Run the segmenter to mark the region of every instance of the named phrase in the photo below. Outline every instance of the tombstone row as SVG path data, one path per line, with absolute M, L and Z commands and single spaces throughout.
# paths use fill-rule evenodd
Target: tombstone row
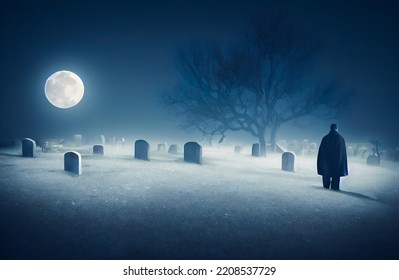
M 82 168 L 81 155 L 77 152 L 73 151 L 69 151 L 64 154 L 64 170 L 73 173 L 80 175 L 82 174 Z M 202 164 L 202 146 L 195 142 L 189 142 L 184 145 L 184 161 L 198 164 Z M 135 143 L 134 156 L 136 159 L 145 160 L 149 160 L 149 144 L 144 140 L 137 140 Z M 22 157 L 36 157 L 36 142 L 30 138 L 26 138 L 22 140 Z M 93 146 L 93 155 L 104 155 L 104 146 L 97 144 Z M 177 154 L 177 145 L 174 144 L 169 147 L 169 154 Z M 162 148 L 166 151 L 166 146 Z
M 316 154 L 317 152 L 318 146 L 316 142 L 311 142 L 307 139 L 300 141 L 291 141 L 281 140 L 277 142 L 275 147 L 276 151 L 282 153 L 288 151 L 304 155 L 309 154 Z M 260 147 L 258 143 L 252 144 L 252 155 L 256 157 L 261 157 L 261 152 Z M 74 134 L 74 142 L 75 146 L 82 146 L 82 134 Z M 95 144 L 105 145 L 105 136 L 101 134 L 95 137 Z M 117 146 L 123 147 L 126 141 L 123 137 L 118 142 L 114 136 L 111 142 L 115 145 L 119 145 Z M 157 152 L 166 152 L 167 147 L 166 143 L 159 143 L 157 147 Z M 173 154 L 177 154 L 177 145 L 171 145 L 168 150 L 168 153 Z M 235 146 L 234 151 L 239 154 L 242 150 L 242 146 Z M 352 147 L 348 146 L 348 156 L 352 155 Z M 267 142 L 268 149 L 272 146 Z
M 82 164 L 81 155 L 77 152 L 73 151 L 69 151 L 64 154 L 64 170 L 78 175 L 82 175 Z M 202 146 L 195 142 L 189 142 L 184 145 L 184 161 L 198 164 L 202 164 Z M 295 154 L 291 152 L 286 152 L 282 154 L 282 170 L 286 171 L 295 172 Z M 148 160 L 148 148 L 149 146 L 147 142 L 143 140 L 137 140 L 135 148 L 139 151 L 135 154 L 135 158 L 146 160 Z M 93 154 L 97 154 L 104 155 L 103 145 L 93 145 Z M 26 144 L 24 146 L 30 145 L 34 145 L 34 141 L 30 139 L 24 139 Z
M 64 170 L 70 172 L 80 175 L 82 172 L 81 155 L 77 152 L 71 151 L 64 154 Z M 202 164 L 202 146 L 195 142 L 189 142 L 184 145 L 184 161 L 198 164 Z M 149 160 L 149 144 L 144 140 L 138 140 L 135 142 L 134 157 L 141 160 Z M 294 152 L 284 152 L 282 155 L 282 165 L 281 167 L 283 171 L 295 172 L 296 168 L 295 164 L 296 156 Z M 36 145 L 35 141 L 29 138 L 22 139 L 22 157 L 36 157 Z M 93 145 L 93 155 L 104 155 L 104 145 Z M 375 156 L 369 156 L 367 159 L 367 164 L 372 165 L 379 165 L 380 159 Z M 259 145 L 258 143 L 252 145 L 252 155 L 260 157 Z M 177 145 L 171 145 L 168 152 L 172 154 L 177 153 Z M 235 152 L 241 152 L 241 147 L 236 145 Z M 166 150 L 166 145 L 161 147 L 162 152 Z M 158 150 L 160 150 L 160 146 L 158 146 Z
M 184 145 L 184 161 L 193 163 L 202 164 L 202 146 L 195 142 L 189 142 Z M 134 157 L 141 160 L 149 160 L 149 144 L 144 140 L 138 140 L 135 142 Z M 36 157 L 36 145 L 35 141 L 29 138 L 22 139 L 22 155 L 25 157 Z M 282 170 L 291 171 L 295 171 L 295 154 L 291 152 L 285 152 L 282 156 Z M 65 169 L 72 169 L 68 167 L 66 163 L 74 160 L 79 161 L 75 164 L 67 164 L 69 166 L 82 166 L 79 162 L 81 157 L 77 152 L 69 152 L 65 154 L 69 159 L 65 159 Z M 104 155 L 104 145 L 93 145 L 93 155 Z M 260 155 L 260 148 L 258 143 L 252 145 L 252 155 L 259 157 Z M 168 153 L 173 154 L 177 154 L 177 145 L 174 144 L 169 147 Z M 158 144 L 158 150 L 162 151 L 166 150 L 166 144 Z M 239 153 L 241 149 L 240 145 L 235 147 L 235 152 Z M 81 167 L 77 167 L 74 169 L 76 174 L 82 174 L 77 170 L 81 170 Z M 74 157 L 69 153 L 75 153 Z
M 193 163 L 202 164 L 202 146 L 195 142 L 189 142 L 184 145 L 184 161 Z M 150 146 L 149 143 L 144 140 L 137 140 L 135 143 L 135 152 L 134 154 L 135 158 L 143 160 L 149 160 L 149 150 Z M 177 145 L 174 144 L 169 147 L 168 153 L 173 154 L 177 154 Z M 158 144 L 158 151 L 166 151 L 166 144 Z

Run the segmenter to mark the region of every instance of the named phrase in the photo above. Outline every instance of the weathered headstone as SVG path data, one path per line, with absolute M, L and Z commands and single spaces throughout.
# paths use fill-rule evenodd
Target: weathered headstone
M 171 154 L 177 154 L 178 152 L 178 148 L 176 144 L 173 144 L 169 146 L 168 153 Z
M 291 152 L 284 152 L 282 155 L 282 170 L 285 171 L 295 172 L 295 153 Z
M 166 150 L 166 144 L 162 143 L 160 143 L 159 145 L 158 143 L 157 150 L 159 152 L 165 152 Z
M 259 143 L 256 143 L 252 145 L 252 156 L 259 157 L 260 157 L 260 148 Z
M 82 144 L 82 135 L 80 134 L 75 134 L 74 137 L 74 142 L 75 146 L 81 146 Z
M 28 157 L 35 158 L 36 156 L 36 142 L 33 140 L 29 138 L 25 138 L 21 141 L 22 143 L 22 156 L 24 157 Z
M 78 152 L 70 151 L 71 152 L 66 152 L 64 155 L 64 170 L 70 172 L 80 175 L 82 174 L 82 167 L 81 160 L 81 156 Z
M 184 145 L 184 161 L 189 162 L 200 164 L 202 164 L 202 146 L 195 142 L 189 142 Z
M 93 155 L 104 155 L 104 149 L 103 145 L 94 145 L 93 148 Z
M 367 157 L 367 164 L 370 165 L 376 166 L 380 165 L 380 158 L 378 156 L 374 155 L 371 155 Z
M 240 153 L 242 149 L 242 147 L 237 145 L 236 145 L 234 149 L 235 153 Z
M 144 140 L 137 140 L 135 143 L 135 158 L 143 160 L 149 160 L 149 143 Z

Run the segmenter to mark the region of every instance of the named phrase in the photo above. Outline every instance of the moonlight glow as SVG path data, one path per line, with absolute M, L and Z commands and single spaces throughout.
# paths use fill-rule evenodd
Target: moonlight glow
M 45 94 L 49 102 L 56 107 L 65 109 L 70 108 L 76 105 L 80 102 L 83 97 L 84 91 L 84 85 L 82 81 L 79 76 L 74 73 L 69 71 L 64 70 L 56 72 L 49 77 L 46 82 L 45 87 Z

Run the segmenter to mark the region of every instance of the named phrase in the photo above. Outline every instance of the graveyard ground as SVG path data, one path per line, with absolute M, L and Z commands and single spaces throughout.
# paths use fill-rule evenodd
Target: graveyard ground
M 91 155 L 90 147 L 80 148 L 83 164 L 83 175 L 76 176 L 63 171 L 63 153 L 37 153 L 37 158 L 22 158 L 20 149 L 0 149 L 0 259 L 399 259 L 399 163 L 384 162 L 378 167 L 367 166 L 362 158 L 349 158 L 349 177 L 342 179 L 342 192 L 326 190 L 321 187 L 321 179 L 316 173 L 316 156 L 297 156 L 297 173 L 281 172 L 281 155 L 271 154 L 265 159 L 249 157 L 249 148 L 241 154 L 231 153 L 232 149 L 203 149 L 204 162 L 202 166 L 183 162 L 181 154 L 175 156 L 151 151 L 151 161 L 134 160 L 131 146 L 121 149 L 106 145 L 104 157 Z

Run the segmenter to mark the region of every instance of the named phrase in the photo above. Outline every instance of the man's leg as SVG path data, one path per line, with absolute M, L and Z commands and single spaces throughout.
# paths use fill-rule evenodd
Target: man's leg
M 331 188 L 330 187 L 331 179 L 331 177 L 324 175 L 322 177 L 323 183 L 323 187 L 327 189 Z
M 340 181 L 340 177 L 338 176 L 339 177 L 334 177 L 332 178 L 331 189 L 335 190 L 339 190 Z

